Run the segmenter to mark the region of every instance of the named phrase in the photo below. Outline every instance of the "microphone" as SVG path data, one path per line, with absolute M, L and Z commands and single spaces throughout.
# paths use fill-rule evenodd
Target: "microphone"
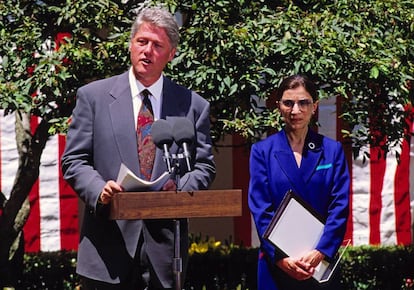
M 175 142 L 180 146 L 182 146 L 184 155 L 186 162 L 188 171 L 191 171 L 190 156 L 189 148 L 188 148 L 193 142 L 195 137 L 194 126 L 192 122 L 188 119 L 184 117 L 182 118 L 177 118 L 175 123 L 173 127 L 173 134 Z
M 172 172 L 171 163 L 171 158 L 170 154 L 169 149 L 173 142 L 174 141 L 170 124 L 165 120 L 163 119 L 159 119 L 152 124 L 151 129 L 151 134 L 154 144 L 159 148 L 163 150 L 164 156 L 163 156 L 165 160 L 168 170 L 169 174 L 170 173 Z

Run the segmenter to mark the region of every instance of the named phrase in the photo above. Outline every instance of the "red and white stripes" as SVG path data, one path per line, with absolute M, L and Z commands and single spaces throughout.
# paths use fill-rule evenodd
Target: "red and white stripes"
M 41 164 L 39 170 L 39 178 L 32 188 L 29 197 L 31 209 L 30 215 L 24 228 L 25 242 L 25 248 L 27 252 L 69 250 L 75 250 L 77 246 L 79 234 L 78 209 L 78 200 L 76 195 L 70 187 L 64 181 L 61 174 L 60 165 L 60 157 L 63 152 L 65 141 L 64 136 L 59 135 L 55 135 L 48 140 L 41 158 Z M 15 119 L 14 114 L 5 117 L 1 111 L 0 118 L 0 143 L 1 161 L 0 178 L 1 182 L 0 186 L 7 199 L 10 194 L 18 167 L 18 155 L 15 137 L 14 125 Z M 37 127 L 37 118 L 32 117 L 31 124 L 32 132 Z
M 363 162 L 363 152 L 357 159 L 352 159 L 351 152 L 346 152 L 352 162 L 351 171 L 352 179 L 350 217 L 348 225 L 347 238 L 351 238 L 353 245 L 379 244 L 388 245 L 402 244 L 406 245 L 412 243 L 412 210 L 414 203 L 414 188 L 410 181 L 413 174 L 411 169 L 414 161 L 414 145 L 404 139 L 402 148 L 392 148 L 386 159 L 377 157 L 379 148 L 363 148 L 370 154 L 371 158 Z M 337 121 L 336 114 L 336 100 L 321 100 L 318 117 L 320 124 L 319 132 L 334 139 L 340 139 L 340 125 Z M 396 152 L 400 152 L 400 162 L 397 161 Z
M 377 148 L 363 148 L 369 151 L 371 158 L 362 163 L 362 155 L 356 159 L 352 159 L 351 152 L 347 152 L 352 177 L 350 213 L 346 238 L 351 238 L 354 245 L 380 245 L 411 244 L 413 235 L 414 183 L 410 181 L 414 179 L 414 144 L 413 140 L 404 140 L 401 148 L 395 148 L 386 159 L 377 159 Z M 60 157 L 63 152 L 66 138 L 62 135 L 54 135 L 48 141 L 41 158 L 39 178 L 29 194 L 31 212 L 24 229 L 27 252 L 67 250 L 76 250 L 79 236 L 78 197 L 63 179 L 60 168 Z M 12 188 L 18 165 L 18 156 L 15 138 L 15 118 L 13 114 L 5 116 L 0 110 L 0 189 L 8 198 Z M 319 132 L 334 139 L 340 139 L 340 124 L 336 117 L 336 100 L 321 100 L 318 112 Z M 246 222 L 250 221 L 249 212 L 244 210 L 242 218 L 236 218 L 235 229 L 235 236 L 247 236 L 237 232 L 246 230 Z M 258 240 L 255 233 L 254 225 L 251 226 L 250 241 L 243 240 L 245 245 L 258 246 Z M 238 156 L 237 161 L 245 160 L 246 166 L 232 170 L 234 174 L 240 174 L 241 170 L 248 172 L 248 156 Z M 37 125 L 37 118 L 32 118 L 31 126 L 33 131 Z M 244 184 L 234 184 L 235 188 L 244 188 Z M 398 164 L 396 156 L 397 150 L 400 154 L 400 161 Z M 241 150 L 236 154 L 246 154 L 247 151 Z M 244 222 L 238 226 L 237 220 Z

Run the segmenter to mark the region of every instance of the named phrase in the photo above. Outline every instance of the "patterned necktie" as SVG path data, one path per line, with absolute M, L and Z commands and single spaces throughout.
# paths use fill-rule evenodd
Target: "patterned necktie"
M 149 99 L 150 92 L 146 89 L 140 93 L 143 97 L 142 104 L 138 115 L 137 124 L 138 152 L 140 168 L 141 177 L 146 180 L 150 180 L 154 161 L 155 153 L 155 145 L 150 134 L 150 131 L 152 124 L 154 121 L 153 111 L 151 103 Z

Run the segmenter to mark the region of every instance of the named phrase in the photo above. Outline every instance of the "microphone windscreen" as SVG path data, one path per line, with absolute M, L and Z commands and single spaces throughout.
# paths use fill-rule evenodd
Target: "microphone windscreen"
M 182 118 L 177 118 L 173 127 L 173 136 L 177 144 L 182 145 L 185 141 L 188 145 L 192 143 L 195 137 L 194 126 L 192 122 L 188 119 L 184 117 Z
M 150 133 L 152 137 L 154 143 L 157 147 L 162 148 L 164 144 L 166 144 L 170 147 L 173 142 L 174 138 L 173 140 L 172 130 L 170 125 L 167 121 L 163 119 L 159 119 L 152 124 Z

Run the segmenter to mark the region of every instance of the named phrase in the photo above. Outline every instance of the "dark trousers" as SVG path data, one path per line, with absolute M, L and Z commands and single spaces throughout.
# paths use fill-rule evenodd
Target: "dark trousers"
M 136 254 L 134 258 L 134 264 L 130 272 L 125 280 L 118 284 L 113 284 L 105 282 L 99 281 L 94 280 L 86 277 L 81 276 L 81 290 L 159 290 L 164 289 L 155 272 L 152 267 L 146 254 L 145 247 L 142 237 L 141 237 L 138 244 Z

